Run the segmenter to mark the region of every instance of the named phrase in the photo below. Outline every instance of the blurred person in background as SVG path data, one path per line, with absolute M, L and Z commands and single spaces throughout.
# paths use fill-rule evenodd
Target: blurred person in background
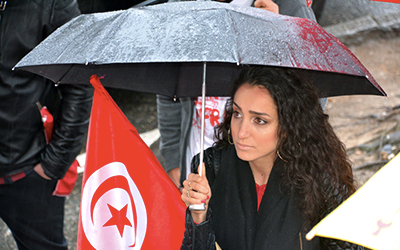
M 12 70 L 18 61 L 55 30 L 62 25 L 80 14 L 79 8 L 76 0 L 10 0 L 1 2 L 0 15 L 0 30 L 1 34 L 0 51 L 0 209 L 0 216 L 10 229 L 19 249 L 40 249 L 67 250 L 67 244 L 63 230 L 65 197 L 56 196 L 56 188 L 58 180 L 62 179 L 81 150 L 87 130 L 89 120 L 93 91 L 91 86 L 71 85 L 67 84 L 58 86 L 43 77 L 20 70 Z M 54 128 L 50 132 L 51 140 L 45 132 L 44 121 L 52 116 Z M 43 110 L 49 113 L 42 117 Z

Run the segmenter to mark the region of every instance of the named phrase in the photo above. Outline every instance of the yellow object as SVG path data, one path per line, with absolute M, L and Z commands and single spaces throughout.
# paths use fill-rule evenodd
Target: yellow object
M 399 154 L 388 163 L 374 175 L 359 189 L 349 198 L 314 227 L 305 237 L 310 241 L 315 235 L 323 237 L 339 239 L 367 247 L 373 249 L 400 249 L 400 154 Z

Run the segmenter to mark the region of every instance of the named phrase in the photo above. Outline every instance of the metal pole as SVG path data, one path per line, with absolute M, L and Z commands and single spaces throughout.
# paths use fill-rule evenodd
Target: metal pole
M 200 158 L 199 163 L 200 161 L 199 175 L 202 176 L 202 172 L 204 156 L 204 143 L 205 123 L 205 111 L 206 95 L 205 97 L 206 91 L 206 62 L 204 62 L 203 65 L 203 74 L 202 93 L 202 103 L 201 122 L 201 126 L 200 153 Z
M 199 163 L 200 165 L 198 171 L 199 171 L 199 175 L 202 176 L 203 165 L 204 155 L 204 145 L 205 115 L 205 106 L 206 98 L 205 100 L 206 94 L 206 62 L 204 62 L 203 65 L 203 73 L 202 94 L 202 102 L 201 123 L 201 129 L 200 150 L 200 156 Z M 195 210 L 202 211 L 206 210 L 205 203 L 201 204 L 191 204 L 189 207 L 190 210 Z

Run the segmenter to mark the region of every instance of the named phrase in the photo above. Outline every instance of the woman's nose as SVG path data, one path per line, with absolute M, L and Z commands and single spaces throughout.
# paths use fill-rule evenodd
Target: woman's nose
M 247 138 L 249 135 L 250 134 L 248 129 L 249 127 L 248 128 L 249 124 L 245 121 L 242 121 L 239 126 L 238 137 L 238 138 L 243 139 L 243 138 Z

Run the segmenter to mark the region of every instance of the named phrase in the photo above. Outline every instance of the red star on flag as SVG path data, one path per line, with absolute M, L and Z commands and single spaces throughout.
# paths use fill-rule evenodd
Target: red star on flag
M 112 216 L 103 226 L 103 227 L 112 226 L 116 225 L 121 236 L 122 237 L 123 236 L 124 226 L 126 225 L 132 227 L 132 225 L 128 218 L 126 217 L 128 204 L 127 204 L 120 210 L 119 210 L 108 204 L 107 204 L 112 215 Z

